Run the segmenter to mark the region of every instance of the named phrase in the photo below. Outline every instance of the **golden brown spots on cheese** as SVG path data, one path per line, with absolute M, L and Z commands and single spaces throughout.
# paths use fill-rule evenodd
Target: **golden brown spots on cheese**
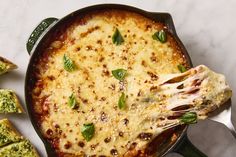
M 93 144 L 90 146 L 91 150 L 95 150 L 96 148 L 99 144 L 98 142 L 97 144 Z
M 99 29 L 100 27 L 99 26 L 94 26 L 96 27 L 89 28 L 86 32 L 82 32 L 80 35 L 82 39 L 83 38 L 87 36 L 89 34 Z
M 83 141 L 79 141 L 78 144 L 82 149 L 85 145 Z
M 124 134 L 121 130 L 119 133 L 120 138 L 121 137 L 125 136 L 124 135 Z
M 129 122 L 129 121 L 126 117 L 124 120 L 123 118 L 124 125 L 126 125 L 127 126 Z
M 118 151 L 115 149 L 111 149 L 110 153 L 112 153 L 110 154 L 114 156 L 118 155 Z
M 150 60 L 153 62 L 157 62 L 158 60 L 158 59 L 153 51 L 151 54 Z
M 145 61 L 143 59 L 141 63 L 143 65 L 141 66 L 147 67 L 147 65 Z
M 146 73 L 151 77 L 151 81 L 152 79 L 153 81 L 158 79 L 158 76 L 155 74 L 149 71 Z
M 48 129 L 46 132 L 47 135 L 49 136 L 53 135 L 53 133 L 52 129 Z
M 138 138 L 142 139 L 140 140 L 145 140 L 146 141 L 151 139 L 153 135 L 152 133 L 140 133 L 138 136 Z
M 71 142 L 67 141 L 68 142 L 64 144 L 64 148 L 67 149 L 68 149 L 72 146 Z
M 109 143 L 111 141 L 111 137 L 108 137 L 104 139 L 105 144 L 106 143 Z

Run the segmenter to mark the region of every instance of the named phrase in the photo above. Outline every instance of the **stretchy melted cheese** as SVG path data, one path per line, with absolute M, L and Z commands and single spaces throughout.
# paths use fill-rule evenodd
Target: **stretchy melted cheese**
M 61 38 L 52 42 L 50 46 L 44 53 L 47 53 L 46 58 L 41 60 L 37 64 L 37 80 L 32 94 L 34 109 L 39 118 L 39 124 L 44 135 L 52 144 L 60 156 L 66 155 L 71 156 L 82 156 L 86 155 L 109 156 L 133 156 L 141 150 L 158 134 L 163 131 L 163 128 L 158 128 L 156 122 L 150 120 L 146 121 L 147 116 L 151 116 L 149 112 L 158 119 L 159 115 L 169 111 L 165 108 L 157 107 L 150 101 L 151 97 L 146 95 L 151 90 L 156 88 L 155 86 L 160 84 L 159 76 L 165 74 L 170 74 L 179 73 L 177 66 L 181 64 L 188 66 L 178 46 L 170 34 L 167 34 L 167 43 L 162 43 L 152 38 L 152 35 L 157 31 L 164 29 L 163 25 L 136 14 L 123 11 L 111 10 L 113 11 L 96 12 L 84 17 L 78 22 L 69 27 Z M 86 141 L 81 133 L 81 129 L 85 123 L 93 123 L 95 127 L 95 133 L 93 137 L 90 141 Z M 122 83 L 116 79 L 112 75 L 111 71 L 120 68 L 127 69 L 127 75 Z M 68 56 L 76 66 L 76 70 L 69 72 L 64 69 L 63 60 L 64 55 Z M 120 45 L 113 44 L 112 37 L 117 27 L 125 41 Z M 68 99 L 73 92 L 78 103 L 78 108 L 72 109 L 68 104 Z M 120 110 L 117 103 L 123 91 L 126 96 L 126 105 L 125 109 Z M 132 149 L 138 150 L 132 153 Z

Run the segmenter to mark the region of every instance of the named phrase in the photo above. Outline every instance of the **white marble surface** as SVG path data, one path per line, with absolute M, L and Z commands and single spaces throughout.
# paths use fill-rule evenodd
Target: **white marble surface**
M 43 19 L 47 17 L 62 17 L 73 11 L 86 6 L 103 3 L 116 3 L 132 5 L 150 11 L 168 12 L 172 14 L 176 27 L 177 32 L 187 49 L 193 61 L 194 65 L 204 64 L 217 71 L 225 74 L 233 90 L 236 91 L 236 54 L 235 50 L 236 42 L 236 1 L 234 0 L 180 0 L 130 0 L 115 0 L 111 1 L 105 0 L 99 0 L 95 1 L 89 0 L 84 1 L 72 0 L 68 1 L 58 0 L 0 0 L 0 55 L 5 57 L 15 62 L 20 67 L 16 71 L 0 77 L 0 88 L 7 88 L 14 89 L 21 99 L 24 104 L 24 79 L 29 57 L 26 51 L 25 45 L 28 37 L 37 24 Z M 236 141 L 227 129 L 222 125 L 209 121 L 204 121 L 190 127 L 188 133 L 193 143 L 210 157 L 232 157 L 236 156 Z M 46 156 L 44 148 L 42 143 L 33 129 L 31 124 L 27 115 L 1 115 L 0 118 L 7 117 L 11 119 L 16 126 L 26 137 L 30 139 L 37 148 L 43 157 Z M 233 106 L 236 100 L 235 94 L 232 100 Z M 180 156 L 175 154 L 169 154 L 168 157 Z M 233 112 L 233 117 L 236 113 Z

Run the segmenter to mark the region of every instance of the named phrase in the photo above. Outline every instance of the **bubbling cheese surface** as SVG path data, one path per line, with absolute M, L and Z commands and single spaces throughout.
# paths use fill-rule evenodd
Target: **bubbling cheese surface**
M 66 154 L 69 156 L 90 156 L 94 155 L 101 156 L 124 156 L 133 147 L 138 150 L 142 150 L 151 140 L 164 129 L 157 124 L 160 117 L 171 114 L 169 112 L 176 104 L 168 108 L 156 100 L 152 102 L 153 94 L 151 91 L 156 89 L 160 84 L 162 80 L 160 75 L 180 73 L 177 67 L 180 64 L 187 65 L 186 61 L 172 36 L 168 33 L 166 43 L 162 43 L 152 38 L 152 36 L 155 32 L 165 28 L 163 24 L 152 21 L 140 15 L 124 11 L 115 10 L 92 13 L 87 15 L 81 20 L 82 22 L 73 24 L 69 29 L 65 30 L 66 37 L 61 40 L 54 40 L 46 51 L 48 59 L 40 60 L 37 66 L 38 71 L 37 78 L 32 96 L 34 103 L 35 112 L 40 115 L 39 124 L 42 132 L 45 137 L 51 141 L 55 148 L 62 156 Z M 86 141 L 81 133 L 81 129 L 84 123 L 93 123 L 95 127 L 95 132 L 94 136 L 90 141 Z M 123 83 L 112 77 L 111 71 L 120 68 L 127 69 L 127 74 Z M 66 55 L 73 60 L 77 68 L 71 72 L 66 71 L 63 66 L 63 56 Z M 112 37 L 117 27 L 124 39 L 124 43 L 118 46 L 112 43 Z M 72 109 L 68 104 L 68 99 L 73 92 L 79 105 L 77 109 Z M 126 108 L 122 110 L 118 108 L 118 101 L 122 91 L 126 96 Z M 175 100 L 169 99 L 163 99 L 163 103 Z M 168 92 L 168 90 L 163 90 L 163 92 Z M 153 117 L 152 121 L 149 117 Z M 133 156 L 129 154 L 125 156 Z

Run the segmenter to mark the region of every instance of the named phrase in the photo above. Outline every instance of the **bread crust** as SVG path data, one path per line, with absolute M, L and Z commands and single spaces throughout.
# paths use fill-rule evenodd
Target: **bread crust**
M 4 64 L 4 68 L 2 70 L 1 68 L 0 66 L 0 76 L 1 75 L 5 73 L 8 72 L 17 68 L 17 65 L 8 60 L 7 59 L 0 56 L 0 65 L 1 66 L 1 64 Z

